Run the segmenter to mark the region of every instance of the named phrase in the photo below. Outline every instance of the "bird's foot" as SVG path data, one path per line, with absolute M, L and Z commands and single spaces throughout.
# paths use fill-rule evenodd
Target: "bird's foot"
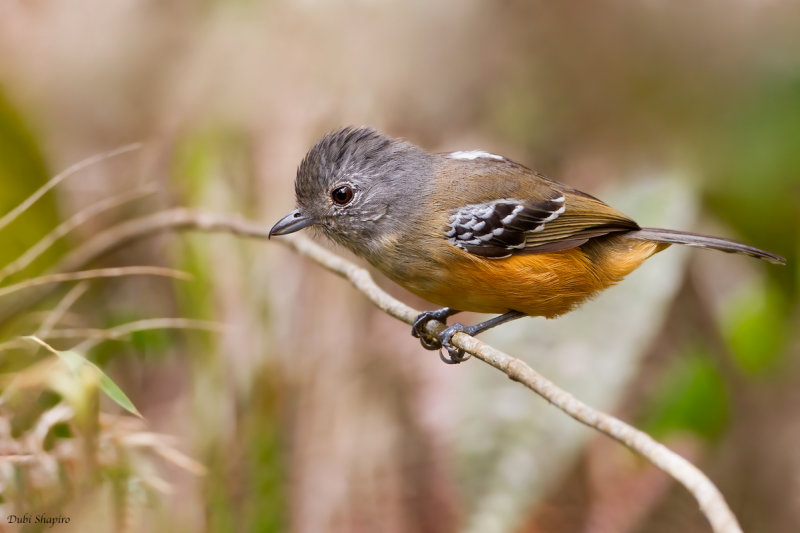
M 439 338 L 430 336 L 425 330 L 427 323 L 433 320 L 446 324 L 447 318 L 459 311 L 446 307 L 432 311 L 425 311 L 419 314 L 413 322 L 411 332 L 412 336 L 419 339 L 422 346 L 427 349 L 432 351 L 439 350 L 442 346 Z
M 469 327 L 459 323 L 455 323 L 446 328 L 438 335 L 439 351 L 440 359 L 447 364 L 457 364 L 466 360 L 471 356 L 463 350 L 454 346 L 451 342 L 452 336 L 459 332 L 462 332 L 472 336 L 478 329 L 474 326 Z
M 451 342 L 452 337 L 459 332 L 472 336 L 504 323 L 523 317 L 524 313 L 517 311 L 510 311 L 472 326 L 465 326 L 460 323 L 456 323 L 446 328 L 438 334 L 436 338 L 430 337 L 425 330 L 425 326 L 429 320 L 437 320 L 446 324 L 446 318 L 458 312 L 449 308 L 444 308 L 439 310 L 421 313 L 416 319 L 412 327 L 412 335 L 420 339 L 421 343 L 426 349 L 439 351 L 440 359 L 447 364 L 457 364 L 469 358 L 465 351 L 454 346 Z M 446 356 L 443 350 L 447 352 Z

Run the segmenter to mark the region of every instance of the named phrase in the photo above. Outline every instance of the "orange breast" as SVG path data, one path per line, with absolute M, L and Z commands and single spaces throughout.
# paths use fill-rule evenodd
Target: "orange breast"
M 598 292 L 616 283 L 636 268 L 646 259 L 669 245 L 624 238 L 623 234 L 594 240 L 582 247 L 555 253 L 518 255 L 502 259 L 488 259 L 469 254 L 455 247 L 447 251 L 447 256 L 431 263 L 430 275 L 409 280 L 405 275 L 396 281 L 414 293 L 434 303 L 460 310 L 490 313 L 502 313 L 512 310 L 520 311 L 532 316 L 554 317 L 567 312 Z

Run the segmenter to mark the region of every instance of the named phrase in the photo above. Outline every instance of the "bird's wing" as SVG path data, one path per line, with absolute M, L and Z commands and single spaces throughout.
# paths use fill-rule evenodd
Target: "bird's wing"
M 634 221 L 594 197 L 537 175 L 529 187 L 517 188 L 514 195 L 467 204 L 450 213 L 445 232 L 445 236 L 451 243 L 472 254 L 490 258 L 500 258 L 512 255 L 554 252 L 580 246 L 592 238 L 615 232 L 640 229 Z

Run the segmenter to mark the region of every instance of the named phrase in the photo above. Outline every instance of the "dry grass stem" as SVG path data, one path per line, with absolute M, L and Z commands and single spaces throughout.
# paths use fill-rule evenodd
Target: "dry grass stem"
M 0 297 L 22 290 L 39 286 L 63 282 L 137 275 L 146 275 L 166 277 L 184 280 L 192 279 L 190 275 L 184 272 L 162 267 L 146 266 L 136 266 L 132 267 L 118 267 L 97 269 L 75 272 L 57 273 L 40 276 L 0 288 Z
M 101 342 L 120 339 L 135 332 L 158 329 L 188 329 L 220 332 L 225 329 L 224 325 L 215 322 L 195 319 L 179 318 L 149 318 L 125 323 L 108 329 L 86 328 L 68 328 L 52 330 L 47 339 L 86 339 L 72 349 L 79 352 L 84 352 Z
M 0 269 L 0 281 L 19 272 L 28 266 L 51 247 L 54 243 L 74 229 L 93 217 L 101 213 L 156 192 L 157 188 L 153 184 L 149 184 L 94 203 L 74 215 L 59 225 L 35 244 L 29 248 L 17 259 Z
M 51 310 L 42 321 L 40 326 L 33 335 L 40 338 L 47 338 L 53 327 L 63 318 L 65 314 L 74 304 L 89 288 L 89 281 L 82 281 L 71 288 L 63 297 L 52 311 Z
M 87 158 L 74 164 L 55 176 L 7 214 L 0 218 L 0 231 L 22 214 L 50 190 L 65 179 L 78 172 L 95 164 L 113 157 L 139 149 L 143 146 L 142 142 L 133 143 L 105 152 Z
M 179 451 L 175 447 L 175 439 L 167 435 L 149 432 L 133 432 L 124 436 L 122 443 L 129 448 L 146 448 L 151 449 L 162 458 L 187 471 L 199 476 L 205 475 L 208 472 L 205 466 Z

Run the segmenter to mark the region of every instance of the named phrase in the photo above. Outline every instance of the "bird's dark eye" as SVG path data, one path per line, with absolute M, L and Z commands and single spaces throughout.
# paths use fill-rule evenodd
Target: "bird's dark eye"
M 352 189 L 349 185 L 345 185 L 337 188 L 332 191 L 331 196 L 332 200 L 337 204 L 341 205 L 345 205 L 349 203 L 352 199 L 354 194 Z

